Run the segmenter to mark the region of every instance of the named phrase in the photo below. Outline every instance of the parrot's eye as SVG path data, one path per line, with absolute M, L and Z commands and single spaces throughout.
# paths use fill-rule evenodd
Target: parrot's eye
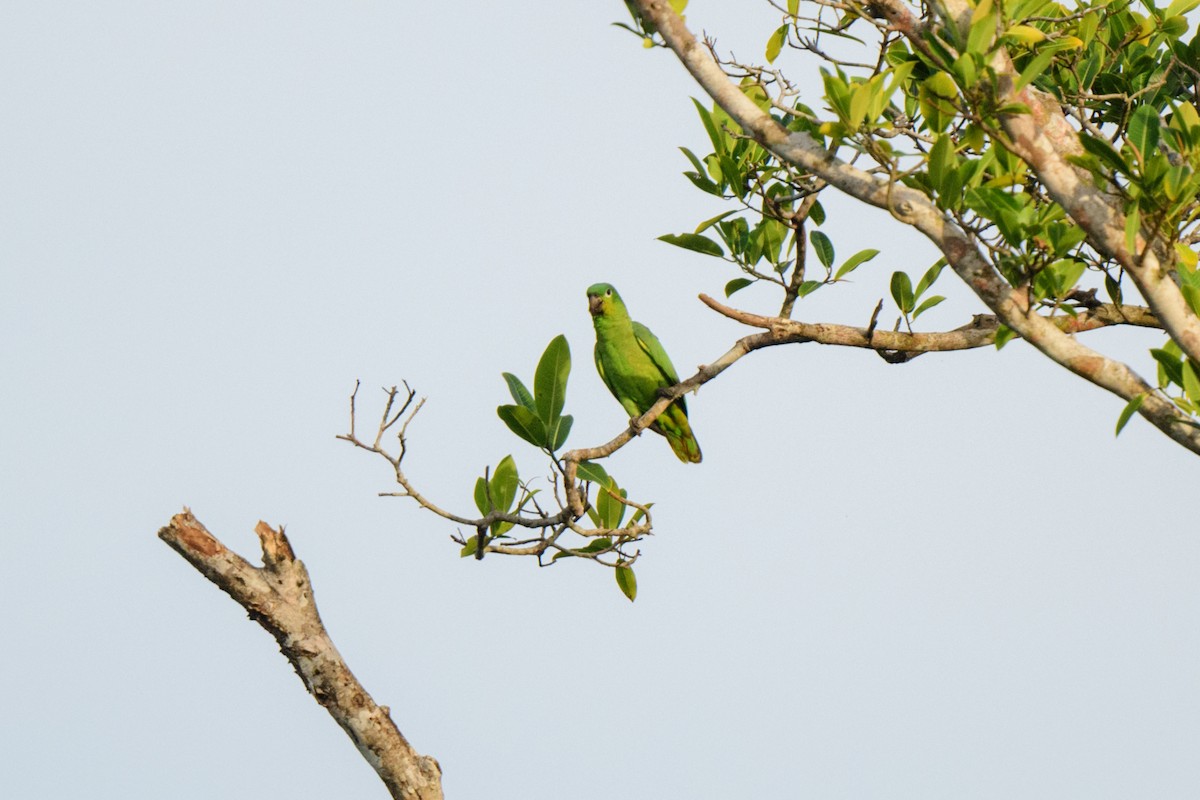
M 606 296 L 611 296 L 612 294 L 612 290 L 610 289 L 608 290 L 606 290 Z

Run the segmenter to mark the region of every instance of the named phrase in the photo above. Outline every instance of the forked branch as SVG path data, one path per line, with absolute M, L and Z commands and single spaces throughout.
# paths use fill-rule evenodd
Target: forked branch
M 240 604 L 277 642 L 310 693 L 328 711 L 383 780 L 393 798 L 405 800 L 442 800 L 441 769 L 434 758 L 417 754 L 396 726 L 387 707 L 377 705 L 351 672 L 326 632 L 316 607 L 310 579 L 302 562 L 298 560 L 282 528 L 274 529 L 260 520 L 255 530 L 261 542 L 263 567 L 256 567 L 226 548 L 186 508 L 157 534 L 208 579 Z

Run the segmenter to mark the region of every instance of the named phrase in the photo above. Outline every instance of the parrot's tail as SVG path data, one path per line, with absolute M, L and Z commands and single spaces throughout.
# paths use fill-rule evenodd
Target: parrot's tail
M 652 427 L 667 438 L 670 446 L 678 458 L 685 463 L 699 463 L 702 459 L 700 447 L 691 429 L 685 411 L 676 404 L 672 404 L 655 423 Z

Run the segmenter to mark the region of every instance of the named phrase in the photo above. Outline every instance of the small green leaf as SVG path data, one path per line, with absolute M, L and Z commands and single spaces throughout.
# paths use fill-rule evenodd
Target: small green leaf
M 594 482 L 605 486 L 609 482 L 609 477 L 606 471 L 600 464 L 589 461 L 583 461 L 578 463 L 577 468 L 577 476 L 579 480 Z
M 686 249 L 717 257 L 724 257 L 724 251 L 718 243 L 703 235 L 691 233 L 683 233 L 681 234 L 668 234 L 659 236 L 658 240 Z
M 754 281 L 747 278 L 738 278 L 732 280 L 727 283 L 724 289 L 725 296 L 728 298 L 734 293 L 751 285 Z
M 1182 358 L 1170 350 L 1168 342 L 1168 347 L 1151 349 L 1150 354 L 1157 361 L 1160 368 L 1160 383 L 1169 383 L 1179 386 L 1183 385 L 1183 375 Z
M 488 484 L 484 477 L 478 477 L 474 489 L 474 500 L 477 508 L 481 514 L 486 516 L 491 510 L 491 505 L 488 500 Z
M 787 7 L 789 16 L 794 17 L 798 15 L 799 5 L 799 0 L 788 0 Z M 1183 13 L 1182 11 L 1177 13 Z M 1200 2 L 1200 0 L 1195 1 Z
M 503 420 L 510 430 L 521 438 L 537 447 L 544 447 L 546 443 L 546 432 L 545 427 L 535 413 L 522 406 L 508 405 L 502 405 L 497 408 L 497 414 Z
M 1137 237 L 1140 230 L 1140 210 L 1135 206 L 1127 215 L 1125 223 L 1125 244 L 1128 251 L 1131 255 L 1136 255 L 1136 251 Z
M 619 528 L 628 507 L 616 497 L 627 497 L 626 491 L 618 487 L 610 477 L 609 483 L 598 488 L 595 506 L 603 527 L 611 529 Z
M 1145 169 L 1146 161 L 1155 150 L 1159 142 L 1161 122 L 1157 113 L 1149 104 L 1138 107 L 1130 117 L 1126 133 L 1126 141 L 1135 149 L 1140 163 Z
M 1079 137 L 1080 143 L 1084 150 L 1100 159 L 1114 172 L 1124 175 L 1128 175 L 1132 173 L 1130 166 L 1119 152 L 1105 139 L 1080 133 Z
M 766 46 L 765 55 L 768 63 L 773 63 L 780 53 L 785 42 L 786 42 L 789 26 L 785 24 L 781 26 L 773 32 L 768 41 Z
M 817 225 L 823 224 L 826 218 L 826 214 L 822 204 L 818 201 L 814 201 L 813 205 L 810 207 L 807 218 Z
M 906 315 L 912 312 L 914 305 L 914 297 L 910 278 L 905 272 L 894 272 L 890 282 L 890 288 L 891 294 L 899 310 Z
M 622 564 L 617 566 L 614 571 L 617 584 L 621 591 L 631 602 L 636 599 L 637 587 L 636 578 L 632 569 Z
M 693 233 L 700 234 L 716 223 L 736 213 L 738 213 L 737 210 L 731 210 L 717 215 L 699 224 Z
M 839 280 L 854 270 L 862 264 L 872 259 L 879 254 L 880 251 L 876 249 L 864 249 L 848 258 L 839 268 L 834 277 L 835 280 Z
M 693 102 L 702 120 L 704 126 L 712 144 L 716 154 L 721 156 L 725 151 L 724 136 L 714 120 L 711 112 L 702 104 L 693 97 Z
M 947 264 L 946 258 L 940 258 L 937 262 L 928 269 L 918 283 L 914 293 L 914 298 L 920 298 L 924 293 L 938 278 L 941 272 Z
M 501 373 L 508 386 L 511 395 L 516 403 L 529 409 L 536 412 L 536 406 L 532 395 L 519 378 L 508 372 Z
M 809 236 L 810 242 L 815 250 L 820 261 L 827 269 L 833 264 L 835 252 L 832 244 L 828 236 L 820 231 L 815 230 L 810 232 Z
M 511 455 L 507 455 L 496 467 L 489 485 L 491 498 L 495 509 L 505 514 L 512 508 L 519 482 L 518 472 L 513 459 Z
M 1169 18 L 1178 15 L 1186 14 L 1195 8 L 1200 4 L 1200 0 L 1174 0 L 1167 8 L 1163 17 Z
M 460 549 L 460 557 L 463 558 L 473 555 L 477 552 L 479 541 L 478 536 L 474 535 L 466 540 L 466 544 Z
M 565 395 L 571 364 L 569 345 L 564 335 L 560 334 L 551 340 L 538 363 L 534 379 L 534 390 L 537 412 L 545 428 L 551 428 L 562 412 L 565 402 Z
M 1030 60 L 1019 76 L 1014 86 L 1014 92 L 1018 92 L 1025 86 L 1039 77 L 1046 70 L 1053 59 L 1055 54 L 1053 50 L 1047 48 L 1042 50 Z
M 1131 399 L 1126 405 L 1119 416 L 1116 426 L 1114 436 L 1118 436 L 1132 417 L 1140 408 L 1146 397 L 1146 393 L 1140 393 Z
M 913 313 L 913 320 L 917 319 L 923 312 L 943 302 L 946 298 L 944 296 L 936 295 L 927 299 L 918 306 Z
M 1110 299 L 1115 305 L 1123 305 L 1123 293 L 1118 282 L 1109 275 L 1105 274 L 1105 284 L 1106 290 Z
M 947 179 L 950 173 L 954 171 L 956 160 L 953 141 L 951 136 L 947 134 L 938 134 L 937 139 L 928 156 L 928 171 L 930 182 L 939 194 L 945 194 Z
M 564 445 L 573 424 L 573 415 L 563 415 L 557 419 L 551 427 L 549 434 L 547 445 L 551 451 L 557 451 Z
M 1200 373 L 1198 373 L 1196 365 L 1189 358 L 1183 361 L 1182 376 L 1182 384 L 1184 391 L 1188 398 L 1194 403 L 1200 403 Z
M 1017 336 L 1016 331 L 1005 325 L 1002 324 L 998 326 L 994 339 L 996 350 L 1000 350 L 1011 340 Z

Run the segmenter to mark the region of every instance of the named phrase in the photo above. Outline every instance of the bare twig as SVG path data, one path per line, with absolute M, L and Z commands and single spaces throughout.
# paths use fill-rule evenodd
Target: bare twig
M 333 644 L 319 617 L 308 572 L 296 556 L 282 528 L 274 529 L 262 521 L 255 528 L 262 545 L 263 567 L 256 567 L 226 548 L 186 508 L 157 534 L 208 579 L 240 604 L 277 642 L 310 693 L 328 711 L 383 780 L 393 798 L 408 800 L 441 800 L 441 769 L 434 758 L 418 754 L 396 727 L 387 708 L 377 705 L 351 672 Z

